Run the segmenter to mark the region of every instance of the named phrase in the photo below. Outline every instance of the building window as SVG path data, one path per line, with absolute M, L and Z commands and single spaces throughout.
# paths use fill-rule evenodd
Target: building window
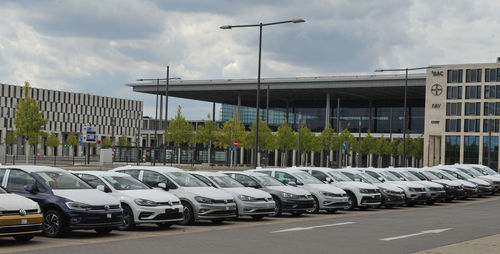
M 459 163 L 460 159 L 460 136 L 446 136 L 445 141 L 445 164 L 448 165 L 452 164 Z
M 500 81 L 500 69 L 485 69 L 485 82 L 496 82 Z
M 446 127 L 446 132 L 460 132 L 461 130 L 461 119 L 446 119 L 446 124 L 445 129 Z
M 462 99 L 462 86 L 448 86 L 447 89 L 447 99 Z
M 484 105 L 483 115 L 485 116 L 492 115 L 500 115 L 500 102 L 490 102 L 492 103 L 485 102 Z
M 466 72 L 466 82 L 481 82 L 482 69 L 467 69 Z
M 466 90 L 465 99 L 481 99 L 481 86 L 466 86 Z
M 448 70 L 447 74 L 448 74 L 447 78 L 447 82 L 450 83 L 462 83 L 463 81 L 463 70 L 459 69 L 461 70 Z
M 480 102 L 476 102 L 478 103 L 465 103 L 465 115 L 480 115 Z
M 464 132 L 480 132 L 480 120 L 478 119 L 464 119 Z
M 498 161 L 499 137 L 497 136 L 492 136 L 491 139 L 491 144 L 489 141 L 489 136 L 484 136 L 483 139 L 483 164 L 495 169 L 498 168 Z M 490 152 L 490 158 L 489 156 L 490 161 L 488 161 L 488 149 Z
M 478 164 L 479 154 L 479 136 L 464 136 L 464 159 L 463 163 L 466 164 Z
M 460 116 L 461 114 L 461 104 L 463 103 L 447 103 L 446 106 L 446 115 L 449 116 Z
M 494 86 L 486 85 L 485 88 L 484 97 L 485 99 L 500 98 L 500 86 Z
M 499 132 L 499 126 L 500 120 L 498 119 L 483 119 L 483 132 L 489 132 L 491 129 L 491 132 Z

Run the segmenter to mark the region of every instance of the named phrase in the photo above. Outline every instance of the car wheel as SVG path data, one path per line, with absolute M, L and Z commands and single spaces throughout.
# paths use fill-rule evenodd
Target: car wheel
M 117 228 L 120 230 L 130 230 L 134 228 L 135 226 L 134 220 L 134 216 L 132 211 L 130 207 L 126 205 L 124 205 L 122 206 L 123 210 L 122 221 L 119 227 Z
M 387 205 L 389 204 L 383 206 L 387 209 L 390 209 L 394 207 L 393 205 Z
M 50 210 L 44 213 L 44 219 L 43 226 L 44 230 L 43 232 L 46 236 L 51 237 L 56 237 L 60 236 L 65 233 L 67 229 L 67 225 L 61 213 L 57 210 Z
M 166 229 L 171 227 L 173 223 L 165 222 L 163 223 L 157 223 L 157 226 L 162 229 Z
M 186 202 L 182 202 L 183 208 L 183 215 L 184 219 L 182 221 L 178 222 L 183 225 L 190 225 L 194 223 L 194 212 L 191 205 L 190 204 Z
M 275 203 L 275 208 L 273 214 L 270 216 L 275 217 L 280 216 L 282 212 L 282 207 L 281 203 L 279 199 L 273 196 L 273 199 Z
M 347 204 L 346 210 L 353 210 L 357 205 L 357 201 L 355 196 L 351 192 L 347 192 L 348 202 L 347 200 L 348 206 Z
M 313 200 L 314 200 L 313 204 L 313 208 L 312 208 L 306 211 L 309 213 L 318 213 L 319 209 L 319 205 L 320 207 L 318 199 L 314 196 L 313 195 Z
M 35 237 L 34 236 L 34 235 L 16 235 L 18 236 L 14 236 L 14 239 L 17 241 L 21 242 L 25 242 L 30 240 Z
M 304 213 L 302 212 L 291 212 L 292 215 L 297 217 L 302 215 Z
M 327 209 L 326 211 L 331 214 L 332 214 L 336 213 L 338 209 Z
M 110 233 L 113 229 L 114 228 L 99 228 L 94 230 L 96 231 L 98 235 L 106 235 Z
M 435 200 L 430 200 L 426 201 L 427 206 L 428 205 L 432 205 L 435 204 Z
M 407 201 L 406 203 L 408 207 L 412 207 L 416 205 L 416 201 Z

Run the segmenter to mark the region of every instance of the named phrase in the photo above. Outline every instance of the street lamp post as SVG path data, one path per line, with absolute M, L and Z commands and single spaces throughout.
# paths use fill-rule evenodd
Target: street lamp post
M 408 68 L 390 69 L 378 69 L 374 71 L 377 72 L 400 72 L 404 71 L 405 73 L 405 77 L 404 98 L 404 102 L 403 123 L 403 151 L 402 158 L 403 162 L 402 166 L 405 167 L 407 163 L 406 158 L 406 145 L 407 123 L 407 117 L 406 119 L 407 111 L 407 97 L 408 75 L 408 71 L 418 70 L 429 69 L 439 68 L 439 66 L 429 66 L 425 67 Z
M 357 155 L 358 153 L 357 160 L 357 167 L 360 167 L 361 163 L 360 164 L 361 152 L 361 123 L 362 125 L 361 120 L 362 117 L 360 115 L 358 126 L 358 151 Z
M 282 21 L 278 22 L 266 23 L 253 24 L 243 25 L 231 25 L 221 26 L 220 29 L 227 29 L 247 27 L 259 27 L 259 42 L 258 65 L 258 76 L 257 83 L 256 106 L 256 122 L 255 145 L 255 152 L 253 153 L 252 164 L 257 168 L 257 154 L 259 150 L 258 142 L 259 128 L 259 124 L 260 94 L 261 72 L 261 60 L 262 38 L 262 29 L 264 26 L 268 26 L 289 23 L 302 23 L 306 21 L 302 19 L 294 19 L 292 20 Z
M 488 167 L 492 168 L 491 167 L 491 131 L 492 127 L 491 122 L 492 113 L 490 111 L 489 115 L 488 124 L 488 130 L 489 134 L 488 141 L 488 155 L 487 159 L 488 163 Z

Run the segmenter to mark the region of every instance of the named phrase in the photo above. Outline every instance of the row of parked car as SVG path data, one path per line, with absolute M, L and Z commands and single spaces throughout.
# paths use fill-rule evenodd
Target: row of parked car
M 0 166 L 0 232 L 0 236 L 11 236 L 20 241 L 27 241 L 40 232 L 50 237 L 58 237 L 73 229 L 93 229 L 99 234 L 106 234 L 115 229 L 128 230 L 141 223 L 153 223 L 164 229 L 175 223 L 187 225 L 199 220 L 211 220 L 216 223 L 242 216 L 250 216 L 256 220 L 269 216 L 279 216 L 283 213 L 290 213 L 296 216 L 306 213 L 317 213 L 320 209 L 332 214 L 341 209 L 351 210 L 356 208 L 365 209 L 372 207 L 390 207 L 403 205 L 430 204 L 493 194 L 500 189 L 500 173 L 481 165 L 464 165 L 438 166 L 430 168 L 348 168 L 338 169 L 311 167 L 273 168 L 260 168 L 244 171 L 209 172 L 203 171 L 186 171 L 172 167 L 124 166 L 108 171 L 69 171 L 53 167 L 20 165 L 22 166 Z

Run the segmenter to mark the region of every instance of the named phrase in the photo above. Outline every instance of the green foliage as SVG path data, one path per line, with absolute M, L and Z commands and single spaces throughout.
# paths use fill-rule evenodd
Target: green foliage
M 319 143 L 322 150 L 337 150 L 340 145 L 339 141 L 339 137 L 338 135 L 332 127 L 329 124 L 328 127 L 324 129 L 318 138 L 318 143 Z
M 389 142 L 383 135 L 381 138 L 377 139 L 375 143 L 374 154 L 381 156 L 383 155 L 387 155 L 391 153 L 391 147 Z
M 278 128 L 276 137 L 277 139 L 277 147 L 280 151 L 284 152 L 292 150 L 296 148 L 297 146 L 297 136 L 291 128 L 286 121 Z
M 259 150 L 262 151 L 268 151 L 272 150 L 276 148 L 276 138 L 269 127 L 266 122 L 259 119 Z M 255 122 L 250 126 L 250 130 L 245 137 L 244 142 L 245 148 L 252 149 L 254 149 L 255 145 L 255 132 L 256 126 Z
M 409 145 L 409 156 L 418 159 L 422 159 L 423 157 L 423 151 L 424 141 L 422 136 L 419 137 L 414 139 L 411 139 L 411 141 Z
M 17 144 L 17 138 L 14 132 L 11 132 L 9 131 L 6 137 L 5 143 L 8 145 L 12 145 Z
M 76 133 L 73 133 L 69 134 L 65 142 L 67 145 L 68 143 L 68 145 L 73 147 L 78 145 L 79 143 L 78 137 L 74 134 Z
M 400 141 L 400 139 L 393 139 L 389 144 L 389 149 L 388 147 L 389 153 L 390 155 L 394 156 L 398 155 L 398 149 Z
M 245 130 L 245 126 L 241 122 L 235 118 L 229 120 L 224 123 L 222 128 L 216 133 L 215 146 L 227 148 L 230 142 L 231 146 L 235 140 L 239 141 L 239 147 L 249 148 L 245 138 L 247 134 Z M 229 129 L 231 129 L 231 137 L 229 137 Z
M 111 146 L 112 142 L 111 143 L 111 138 L 109 137 L 104 137 L 106 138 L 102 139 L 101 144 L 102 147 L 107 147 Z
M 193 142 L 194 132 L 194 128 L 182 115 L 180 106 L 178 106 L 177 113 L 173 119 L 169 121 L 168 128 L 169 129 L 165 129 L 164 135 L 166 140 L 169 142 L 172 142 L 177 145 L 188 143 L 188 144 Z
M 60 141 L 56 133 L 51 133 L 48 137 L 46 143 L 47 146 L 52 147 L 56 147 L 60 145 Z
M 344 141 L 345 143 L 346 141 L 347 145 L 346 153 L 350 153 L 352 151 L 357 152 L 358 150 L 358 142 L 356 138 L 356 137 L 349 132 L 347 128 L 346 127 L 339 135 L 339 145 L 338 149 L 342 150 L 342 145 Z
M 23 93 L 25 96 L 25 98 L 19 100 L 18 104 L 15 105 L 16 111 L 16 115 L 14 119 L 14 123 L 16 126 L 16 135 L 19 136 L 25 137 L 32 145 L 36 143 L 36 135 L 40 136 L 42 128 L 47 124 L 48 120 L 43 118 L 43 114 L 44 113 L 40 112 L 38 104 L 35 99 L 34 99 L 29 96 L 29 92 L 31 88 L 28 82 L 26 80 Z
M 131 146 L 131 142 L 129 141 L 127 137 L 122 135 L 122 136 L 119 137 L 118 144 L 116 145 L 121 146 Z
M 217 135 L 217 133 L 220 129 L 214 121 L 208 120 L 210 121 L 206 121 L 204 125 L 200 126 L 196 131 L 194 138 L 195 142 L 207 146 L 211 143 L 214 143 Z M 208 117 L 210 120 L 210 115 Z
M 374 137 L 368 132 L 367 136 L 362 139 L 361 142 L 361 151 L 366 154 L 374 154 L 376 150 L 376 141 Z
M 307 127 L 305 126 L 300 129 L 301 141 L 300 148 L 302 152 L 306 152 L 317 151 L 320 144 L 317 142 L 315 134 Z

